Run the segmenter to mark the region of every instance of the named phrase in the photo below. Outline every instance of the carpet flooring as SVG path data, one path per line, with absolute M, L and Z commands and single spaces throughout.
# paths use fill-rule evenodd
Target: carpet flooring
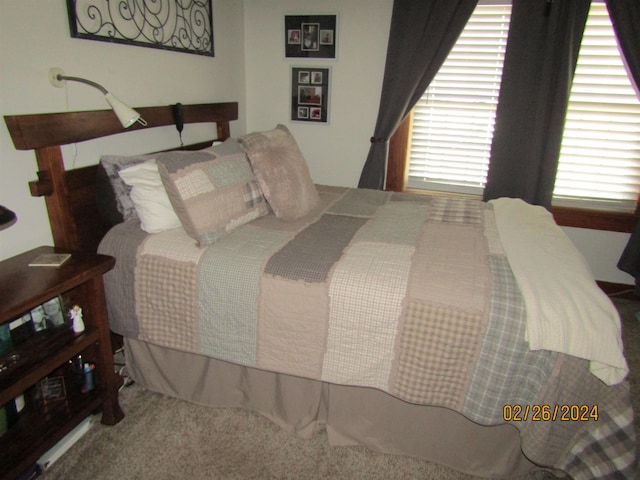
M 312 480 L 317 479 L 381 480 L 404 479 L 474 480 L 479 477 L 462 474 L 446 467 L 417 459 L 375 453 L 361 447 L 329 447 L 325 433 L 319 433 L 310 440 L 296 439 L 262 416 L 248 411 L 228 408 L 211 409 L 147 391 L 135 384 L 120 391 L 120 403 L 127 416 L 117 426 L 107 427 L 96 423 L 87 434 L 46 471 L 41 478 L 46 480 L 177 479 L 210 480 L 279 479 Z M 615 303 L 621 314 L 626 356 L 631 370 L 630 379 L 635 411 L 640 412 L 640 322 L 634 315 L 640 308 L 640 302 L 618 299 Z M 554 478 L 542 471 L 518 479 L 535 480 Z

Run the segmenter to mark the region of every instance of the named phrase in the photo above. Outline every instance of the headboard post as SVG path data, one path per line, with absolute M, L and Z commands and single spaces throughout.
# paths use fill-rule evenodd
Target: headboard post
M 218 122 L 216 126 L 217 128 L 217 138 L 220 139 L 226 139 L 230 137 L 231 136 L 230 131 L 230 127 L 229 122 Z
M 70 198 L 65 179 L 65 171 L 62 153 L 60 146 L 50 146 L 36 149 L 35 154 L 37 159 L 39 180 L 30 183 L 31 192 L 33 196 L 44 196 L 55 246 L 70 250 L 77 250 L 79 246 L 77 231 L 70 204 Z
M 146 127 L 137 124 L 125 130 L 111 110 L 15 115 L 6 115 L 4 118 L 16 150 L 35 150 L 38 167 L 38 180 L 29 183 L 31 194 L 45 198 L 52 233 L 55 246 L 68 250 L 94 251 L 109 227 L 99 215 L 95 192 L 97 164 L 66 171 L 60 146 L 142 129 L 175 125 L 175 120 L 172 106 L 138 107 L 136 109 L 148 123 Z M 184 124 L 203 123 L 216 123 L 217 139 L 224 140 L 230 137 L 230 121 L 238 120 L 238 102 L 233 102 L 183 105 Z M 180 150 L 198 149 L 211 145 L 212 140 L 192 145 L 180 146 Z

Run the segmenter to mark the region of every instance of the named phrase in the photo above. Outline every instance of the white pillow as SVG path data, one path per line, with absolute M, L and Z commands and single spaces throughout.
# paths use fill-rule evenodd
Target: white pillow
M 166 230 L 181 227 L 181 223 L 174 210 L 167 195 L 157 168 L 155 158 L 119 171 L 119 175 L 126 184 L 132 187 L 130 196 L 141 223 L 141 228 L 147 233 L 156 233 Z

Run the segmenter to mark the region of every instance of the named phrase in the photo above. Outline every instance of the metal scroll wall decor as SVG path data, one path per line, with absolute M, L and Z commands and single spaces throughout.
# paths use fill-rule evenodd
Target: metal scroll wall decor
M 212 17 L 212 0 L 67 0 L 71 37 L 134 45 L 189 53 L 214 57 Z

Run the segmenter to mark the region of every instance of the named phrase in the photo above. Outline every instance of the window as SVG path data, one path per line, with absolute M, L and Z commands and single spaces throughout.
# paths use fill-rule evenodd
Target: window
M 481 195 L 486 181 L 497 105 L 507 40 L 511 8 L 510 4 L 490 4 L 480 2 L 443 65 L 425 93 L 414 108 L 413 112 L 407 187 L 412 188 Z
M 486 181 L 495 116 L 509 25 L 510 5 L 480 1 L 454 48 L 413 112 L 409 150 L 407 187 L 421 189 L 481 195 Z M 564 206 L 634 213 L 640 188 L 640 104 L 622 61 L 606 7 L 603 2 L 592 2 L 582 43 L 568 109 L 553 202 L 554 206 Z
M 613 211 L 634 212 L 639 193 L 640 179 L 640 102 L 632 85 L 621 57 L 606 7 L 603 3 L 592 2 L 582 42 L 570 97 L 554 193 L 553 205 L 601 209 Z

